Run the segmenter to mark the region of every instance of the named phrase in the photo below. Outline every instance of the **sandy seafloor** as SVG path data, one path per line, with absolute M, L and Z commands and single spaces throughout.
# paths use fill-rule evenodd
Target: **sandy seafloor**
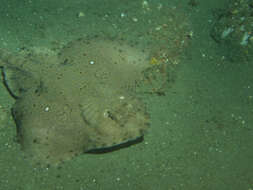
M 110 190 L 114 189 L 149 190 L 249 190 L 253 189 L 253 140 L 253 79 L 253 63 L 232 62 L 227 59 L 222 48 L 210 38 L 210 30 L 213 21 L 212 10 L 226 5 L 225 0 L 202 0 L 197 7 L 191 8 L 187 5 L 188 0 L 171 0 L 168 4 L 178 7 L 185 12 L 191 22 L 194 33 L 191 44 L 185 51 L 183 59 L 178 66 L 176 81 L 166 92 L 166 96 L 145 96 L 151 116 L 151 127 L 143 143 L 113 152 L 99 155 L 85 154 L 65 163 L 59 167 L 42 168 L 34 168 L 23 158 L 23 154 L 15 140 L 16 129 L 9 110 L 14 101 L 0 84 L 1 121 L 0 126 L 0 190 Z M 116 29 L 113 20 L 101 20 L 100 13 L 109 12 L 115 20 L 122 19 L 120 14 L 131 7 L 132 2 L 139 3 L 141 8 L 142 1 L 92 0 L 88 1 L 80 0 L 47 0 L 43 1 L 35 0 L 2 0 L 0 6 L 0 47 L 15 51 L 24 46 L 40 46 L 49 47 L 70 41 L 86 34 L 103 33 L 117 33 L 120 28 L 127 30 L 129 21 L 119 21 L 122 25 Z M 150 3 L 163 3 L 164 1 L 149 0 Z M 84 17 L 77 17 L 78 12 L 86 13 Z M 135 30 L 141 29 L 141 23 Z M 133 31 L 128 31 L 130 36 Z M 37 19 L 41 20 L 39 25 Z

